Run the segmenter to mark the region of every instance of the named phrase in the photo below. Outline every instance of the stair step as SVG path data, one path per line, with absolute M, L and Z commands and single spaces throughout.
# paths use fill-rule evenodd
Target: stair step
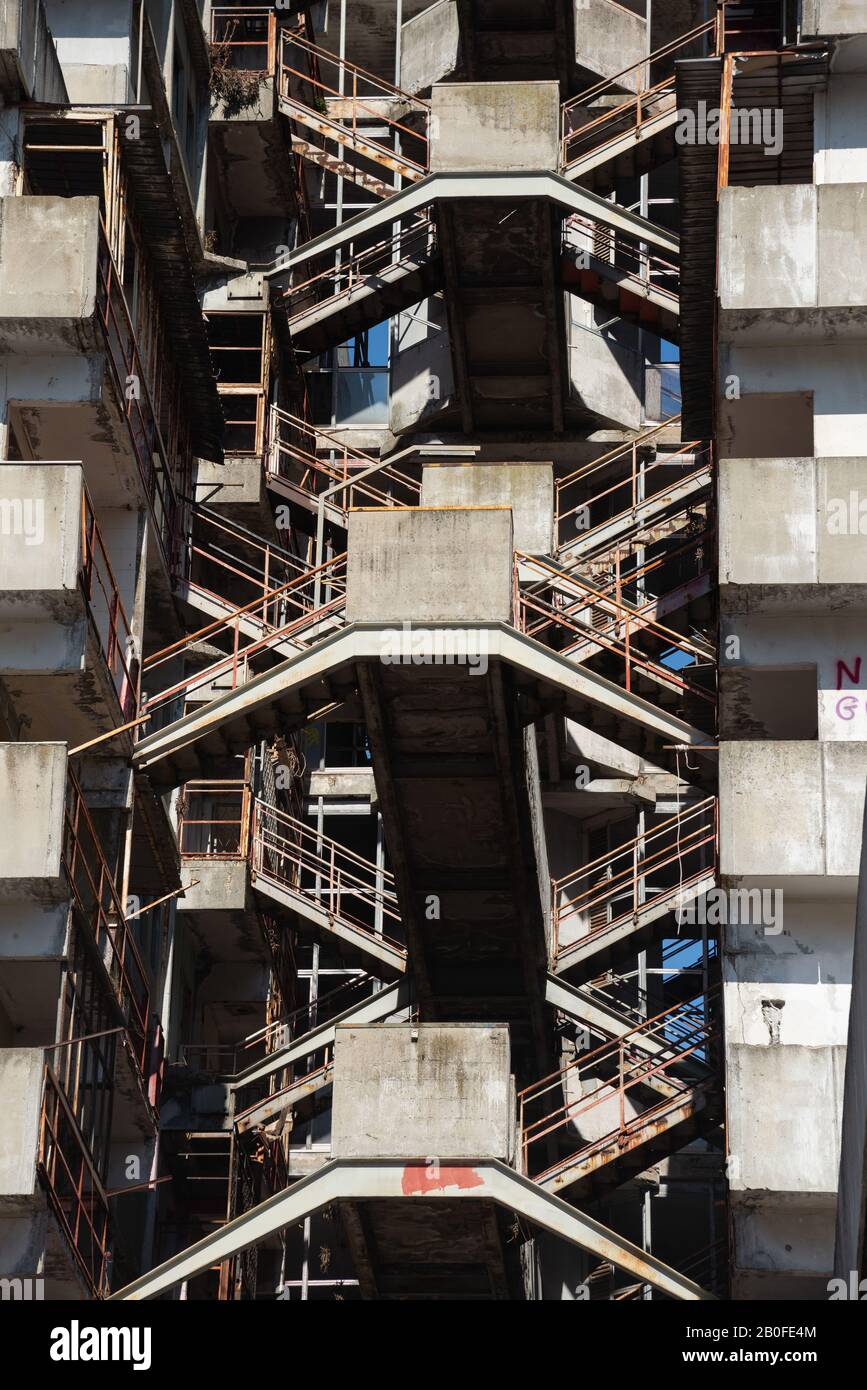
M 348 179 L 383 199 L 391 196 L 396 190 L 373 175 L 315 145 L 293 135 L 293 148 L 307 160 L 337 175 Z
M 358 154 L 395 172 L 411 182 L 422 178 L 425 171 L 395 152 L 388 151 L 371 138 L 366 138 L 356 129 L 349 128 L 338 122 L 312 110 L 297 100 L 282 95 L 280 99 L 281 110 L 290 120 L 300 123 L 317 132 L 326 139 L 352 149 Z

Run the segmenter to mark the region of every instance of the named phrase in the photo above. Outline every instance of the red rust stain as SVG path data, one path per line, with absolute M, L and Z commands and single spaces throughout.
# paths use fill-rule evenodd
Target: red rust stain
M 470 1189 L 484 1185 L 484 1178 L 470 1167 L 436 1167 L 408 1166 L 404 1168 L 402 1183 L 402 1191 L 404 1195 L 418 1195 L 450 1188 Z

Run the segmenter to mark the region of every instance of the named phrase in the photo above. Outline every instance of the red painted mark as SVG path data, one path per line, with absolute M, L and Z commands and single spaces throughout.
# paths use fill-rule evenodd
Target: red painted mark
M 850 670 L 843 659 L 837 659 L 837 671 L 836 686 L 837 690 L 842 689 L 842 682 L 844 673 L 853 685 L 860 682 L 862 660 L 861 656 L 855 657 L 854 670 Z
M 484 1185 L 484 1178 L 470 1167 L 422 1166 L 405 1166 L 402 1181 L 402 1191 L 404 1195 L 420 1195 L 449 1188 L 469 1189 Z

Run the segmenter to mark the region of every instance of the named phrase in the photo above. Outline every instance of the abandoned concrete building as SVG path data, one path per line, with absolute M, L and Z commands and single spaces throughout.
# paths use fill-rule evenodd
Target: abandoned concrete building
M 858 914 L 867 737 L 867 0 L 330 0 L 212 5 L 205 0 L 5 0 L 0 23 L 0 1276 L 43 1281 L 46 1300 L 826 1300 L 834 1276 L 863 1275 L 867 1173 L 867 896 Z

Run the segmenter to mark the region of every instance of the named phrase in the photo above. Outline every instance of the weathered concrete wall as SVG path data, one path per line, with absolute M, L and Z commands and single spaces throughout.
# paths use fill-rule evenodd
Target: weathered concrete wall
M 0 350 L 41 354 L 50 351 L 85 351 L 82 321 L 92 318 L 96 309 L 98 233 L 98 200 L 93 197 L 6 197 L 0 200 Z M 34 247 L 51 247 L 51 254 L 40 257 L 38 276 L 33 274 Z
M 358 1157 L 435 1158 L 490 1157 L 507 1160 L 511 1154 L 514 1117 L 508 1030 L 505 1025 L 420 1024 L 415 1026 L 393 1025 L 346 1026 L 336 1029 L 332 1130 L 332 1155 L 336 1158 Z
M 806 585 L 867 584 L 867 496 L 861 508 L 861 494 L 867 474 L 867 458 L 733 458 L 719 460 L 720 582 L 724 584 Z
M 773 1300 L 785 1303 L 792 1301 L 825 1301 L 829 1295 L 828 1281 L 833 1259 L 833 1223 L 834 1199 L 831 1194 L 805 1196 L 798 1198 L 758 1196 L 750 1191 L 740 1201 L 736 1193 L 731 1196 L 734 1230 L 731 1276 L 732 1298 L 739 1301 Z
M 393 321 L 390 363 L 389 429 L 395 436 L 424 426 L 454 401 L 455 389 L 446 307 L 442 295 L 435 295 L 419 304 L 412 312 L 398 314 Z
M 490 82 L 436 85 L 432 92 L 430 167 L 432 172 L 557 170 L 559 150 L 559 85 L 555 82 Z
M 867 738 L 867 626 L 861 608 L 861 588 L 831 590 L 846 598 L 847 606 L 829 604 L 825 610 L 812 611 L 810 601 L 787 614 L 783 604 L 770 606 L 767 611 L 753 611 L 757 591 L 751 587 L 739 592 L 744 598 L 735 612 L 728 612 L 730 590 L 722 589 L 721 721 L 724 738 L 785 738 L 784 715 L 797 713 L 802 731 L 788 733 L 791 740 L 818 738 L 829 745 L 860 744 Z M 787 709 L 776 708 L 767 699 L 776 675 L 777 702 L 785 694 Z M 728 656 L 727 648 L 735 639 L 739 645 L 738 656 Z
M 347 617 L 348 622 L 459 621 L 510 621 L 512 597 L 512 516 L 509 508 L 455 509 L 363 510 L 350 514 L 348 536 Z
M 17 901 L 0 902 L 0 961 L 8 960 L 54 962 L 61 960 L 66 952 L 69 923 L 69 908 L 66 902 Z M 52 985 L 56 988 L 56 977 L 52 977 Z
M 400 72 L 399 85 L 407 92 L 414 94 L 426 92 L 435 84 L 455 71 L 460 63 L 460 24 L 456 0 L 440 0 L 403 24 L 401 31 Z
M 798 342 L 793 328 L 791 341 L 756 345 L 721 345 L 719 370 L 721 386 L 730 378 L 736 379 L 742 394 L 803 392 L 812 398 L 813 436 L 798 447 L 779 443 L 779 428 L 786 428 L 780 417 L 785 411 L 784 403 L 778 402 L 776 416 L 766 408 L 767 429 L 762 447 L 744 442 L 736 426 L 721 441 L 721 454 L 738 457 L 762 453 L 777 456 L 814 453 L 817 457 L 863 457 L 867 422 L 867 358 L 862 341 L 829 338 L 827 342 Z M 722 408 L 738 406 L 739 402 L 720 402 Z M 736 408 L 731 417 L 737 419 Z
M 729 1107 L 729 1149 L 739 1162 L 730 1164 L 731 1190 L 788 1193 L 832 1193 L 836 1192 L 845 1056 L 845 1048 L 798 1045 L 741 1045 L 728 1041 L 728 1089 L 735 1094 L 735 1104 Z M 816 1123 L 819 1112 L 823 1123 Z
M 208 285 L 202 294 L 202 307 L 207 312 L 225 311 L 236 312 L 263 312 L 268 306 L 270 299 L 270 286 L 261 272 L 248 271 L 244 273 L 226 274 Z
M 7 1206 L 16 1199 L 29 1198 L 37 1191 L 36 1164 L 45 1052 L 40 1048 L 1 1048 L 0 1053 L 0 1111 L 4 1117 L 0 1128 L 0 1204 Z
M 4 0 L 0 17 L 0 91 L 8 102 L 16 102 L 23 98 L 46 103 L 63 103 L 69 100 L 53 38 L 49 32 L 43 0 Z
M 720 199 L 719 268 L 721 335 L 727 341 L 736 335 L 740 341 L 771 341 L 805 319 L 805 310 L 863 309 L 867 298 L 867 184 L 863 183 L 743 187 L 723 188 Z M 755 310 L 777 311 L 758 321 L 752 316 Z M 867 316 L 857 316 L 863 332 Z M 808 327 L 817 316 L 807 315 Z
M 0 824 L 5 828 L 0 843 L 0 895 L 7 898 L 53 898 L 61 891 L 64 883 L 61 867 L 67 770 L 67 747 L 61 743 L 22 743 L 0 743 Z
M 226 456 L 222 464 L 202 459 L 196 459 L 196 498 L 201 504 L 212 507 L 224 505 L 258 505 L 262 497 L 264 485 L 262 463 L 260 456 Z
M 551 555 L 553 545 L 553 466 L 549 464 L 476 464 L 426 463 L 423 470 L 421 502 L 424 507 L 449 506 L 458 507 L 509 506 L 512 512 L 515 548 L 533 555 Z
M 768 879 L 776 883 L 786 878 L 805 879 L 826 876 L 850 880 L 853 888 L 860 870 L 864 788 L 867 777 L 867 742 L 832 743 L 775 741 L 771 742 L 722 742 L 720 746 L 720 851 L 722 875 Z
M 191 913 L 209 911 L 243 911 L 247 904 L 249 869 L 246 859 L 223 860 L 206 857 L 186 859 L 190 881 L 199 880 L 191 887 L 187 888 L 178 905 L 182 911 Z
M 801 13 L 801 32 L 803 37 L 820 36 L 851 35 L 867 33 L 867 3 L 863 0 L 802 0 Z
M 578 65 L 601 78 L 611 78 L 642 59 L 646 53 L 646 21 L 621 5 L 604 0 L 597 0 L 589 5 L 583 0 L 573 0 L 576 53 Z M 628 89 L 635 91 L 634 78 Z
M 585 409 L 606 422 L 626 428 L 637 429 L 641 427 L 641 394 L 642 360 L 627 339 L 627 333 L 634 339 L 634 331 L 629 324 L 618 325 L 614 332 L 623 332 L 623 340 L 619 341 L 610 333 L 602 334 L 596 325 L 607 321 L 611 314 L 570 293 L 566 303 L 569 367 L 569 389 L 572 400 L 578 400 Z
M 37 606 L 47 612 L 57 606 L 66 607 L 70 598 L 74 598 L 74 606 L 78 607 L 78 579 L 81 562 L 81 517 L 83 472 L 80 464 L 5 464 L 0 474 L 0 614 L 14 621 L 16 617 L 32 616 L 36 609 L 35 596 L 42 596 Z

